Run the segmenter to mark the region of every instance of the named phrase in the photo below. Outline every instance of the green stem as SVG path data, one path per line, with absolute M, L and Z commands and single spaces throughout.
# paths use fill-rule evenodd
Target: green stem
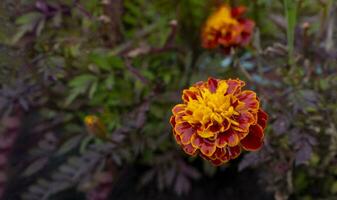
M 296 1 L 292 0 L 284 0 L 284 5 L 285 13 L 287 24 L 287 36 L 288 56 L 288 63 L 291 67 L 293 69 L 295 65 L 294 58 L 294 48 L 295 30 L 296 22 L 297 18 Z

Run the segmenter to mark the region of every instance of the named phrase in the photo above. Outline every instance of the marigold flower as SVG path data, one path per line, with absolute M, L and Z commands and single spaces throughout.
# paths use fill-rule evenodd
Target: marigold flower
M 233 47 L 244 46 L 248 44 L 250 40 L 252 35 L 253 29 L 255 25 L 254 21 L 249 19 L 243 18 L 243 14 L 246 12 L 246 8 L 241 6 L 235 8 L 231 8 L 227 5 L 222 5 L 208 18 L 202 30 L 202 46 L 205 48 L 215 48 L 219 46 L 227 53 Z
M 249 151 L 254 151 L 259 149 L 263 145 L 264 131 L 266 126 L 267 114 L 261 109 L 259 100 L 255 92 L 248 90 L 241 90 L 245 83 L 240 80 L 224 80 L 209 78 L 207 82 L 198 82 L 188 89 L 183 90 L 182 98 L 183 103 L 175 105 L 172 110 L 173 116 L 169 119 L 173 129 L 173 133 L 176 141 L 188 155 L 198 155 L 210 161 L 215 165 L 220 165 L 239 156 L 242 149 Z
M 108 133 L 106 128 L 102 121 L 101 122 L 100 118 L 94 115 L 87 115 L 84 119 L 85 124 L 87 129 L 89 133 L 103 140 L 110 140 L 108 137 Z

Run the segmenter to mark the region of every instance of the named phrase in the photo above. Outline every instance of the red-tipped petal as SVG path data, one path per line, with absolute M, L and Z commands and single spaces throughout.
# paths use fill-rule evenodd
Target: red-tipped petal
M 230 159 L 234 159 L 238 157 L 241 153 L 241 148 L 238 144 L 237 146 L 231 147 L 227 147 L 228 157 L 229 155 Z
M 200 137 L 195 134 L 196 135 L 193 135 L 191 139 L 191 143 L 194 148 L 196 148 L 200 149 L 201 153 L 205 155 L 206 157 L 210 157 L 215 151 L 216 150 L 216 146 L 214 142 L 208 140 Z
M 245 106 L 241 108 L 243 109 L 254 110 L 256 110 L 256 112 L 259 107 L 259 101 L 257 100 L 256 93 L 252 91 L 248 90 L 244 90 L 246 91 L 242 91 L 237 97 L 241 102 L 245 103 Z
M 254 123 L 255 119 L 254 120 L 254 115 L 250 114 L 252 113 L 246 112 L 242 112 L 244 113 L 240 113 L 240 115 L 236 117 L 235 122 L 236 120 L 239 124 L 240 125 L 236 125 L 234 126 L 233 124 L 233 129 L 243 132 L 247 132 L 249 130 L 249 126 L 253 123 Z
M 247 10 L 246 7 L 242 6 L 237 7 L 233 8 L 232 7 L 231 13 L 232 17 L 237 18 L 242 16 L 246 11 Z
M 208 80 L 208 89 L 213 93 L 215 93 L 218 86 L 218 80 L 215 79 L 210 77 Z
M 262 147 L 263 141 L 263 139 L 264 135 L 262 127 L 259 125 L 253 125 L 252 127 L 251 125 L 248 135 L 242 140 L 241 141 L 241 146 L 246 150 L 251 151 L 255 151 Z
M 175 106 L 174 107 L 172 110 L 172 112 L 175 116 L 176 115 L 185 111 L 186 105 L 184 104 L 178 104 Z
M 228 136 L 227 138 L 226 132 L 222 132 L 218 134 L 218 137 L 217 137 L 215 142 L 217 147 L 222 148 L 226 146 L 227 146 L 228 142 L 227 143 L 228 139 Z
M 229 79 L 231 80 L 227 80 L 228 87 L 227 92 L 227 94 L 235 94 L 239 92 L 244 85 L 244 82 L 243 82 L 239 80 L 233 80 Z
M 190 144 L 186 145 L 182 145 L 183 150 L 188 154 L 191 155 L 195 155 L 197 149 L 195 148 Z
M 210 160 L 210 161 L 213 165 L 218 166 L 222 164 L 223 162 L 223 161 L 219 159 L 214 159 L 216 160 Z
M 176 124 L 175 129 L 174 129 L 177 134 L 180 135 L 181 140 L 182 144 L 189 144 L 191 140 L 192 135 L 196 132 L 191 125 L 185 122 L 183 123 Z
M 201 139 L 200 144 L 200 149 L 201 153 L 205 155 L 206 156 L 210 157 L 215 151 L 216 150 L 216 146 L 215 146 L 214 142 L 212 142 L 206 139 Z
M 173 128 L 173 134 L 175 139 L 178 144 L 181 144 L 181 139 L 179 135 L 177 134 L 176 133 Z
M 266 120 L 268 119 L 268 116 L 266 112 L 265 112 L 261 109 L 259 109 L 258 114 L 258 118 L 260 118 Z
M 176 124 L 175 118 L 176 117 L 172 116 L 170 118 L 170 123 L 173 128 L 174 128 Z

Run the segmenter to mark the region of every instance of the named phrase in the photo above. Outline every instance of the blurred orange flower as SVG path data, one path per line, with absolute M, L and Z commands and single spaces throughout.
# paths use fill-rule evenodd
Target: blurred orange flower
M 110 140 L 108 137 L 108 133 L 106 128 L 105 126 L 100 119 L 100 118 L 94 115 L 87 115 L 84 119 L 85 124 L 87 129 L 89 133 L 103 140 Z
M 210 161 L 215 165 L 220 165 L 239 156 L 242 149 L 249 151 L 254 151 L 259 149 L 263 145 L 264 131 L 266 126 L 267 114 L 261 109 L 259 100 L 255 92 L 248 90 L 240 90 L 246 84 L 240 80 L 224 80 L 209 78 L 207 82 L 198 82 L 188 89 L 184 89 L 182 97 L 183 103 L 177 105 L 172 109 L 173 115 L 170 120 L 173 130 L 174 136 L 177 142 L 188 155 L 198 155 Z
M 219 46 L 227 53 L 233 47 L 244 46 L 248 44 L 251 38 L 252 34 L 255 24 L 252 20 L 244 18 L 243 15 L 247 9 L 241 6 L 235 8 L 231 8 L 227 5 L 222 5 L 208 18 L 202 30 L 202 46 L 205 48 L 215 48 Z

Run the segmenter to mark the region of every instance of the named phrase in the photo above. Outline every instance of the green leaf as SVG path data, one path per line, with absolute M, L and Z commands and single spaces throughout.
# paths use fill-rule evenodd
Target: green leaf
M 69 152 L 69 151 L 73 149 L 79 145 L 83 137 L 83 135 L 78 135 L 76 136 L 75 136 L 67 140 L 59 149 L 56 154 L 57 155 L 59 156 Z
M 115 77 L 112 75 L 108 76 L 108 77 L 105 81 L 105 85 L 108 90 L 111 90 L 113 87 L 115 83 Z
M 98 81 L 95 81 L 91 86 L 89 92 L 89 98 L 92 99 L 97 89 L 98 85 Z
M 76 98 L 78 96 L 82 93 L 82 90 L 78 89 L 73 89 L 75 90 L 72 90 L 70 95 L 66 98 L 65 102 L 65 106 L 69 106 Z
M 30 13 L 20 16 L 16 21 L 16 22 L 18 25 L 22 25 L 34 23 L 42 17 L 44 16 L 41 13 L 37 12 L 30 12 Z
M 100 53 L 91 53 L 89 56 L 89 60 L 99 67 L 100 68 L 106 70 L 110 70 L 111 68 L 111 67 L 108 60 L 106 56 Z
M 122 59 L 120 57 L 114 56 L 110 56 L 109 58 L 109 62 L 113 68 L 123 69 L 122 68 L 124 67 L 124 63 Z
M 14 44 L 18 42 L 25 34 L 32 31 L 33 27 L 31 24 L 28 24 L 20 26 L 19 30 L 15 33 L 11 40 L 11 43 Z
M 70 81 L 69 86 L 74 87 L 82 87 L 83 85 L 87 85 L 96 80 L 97 79 L 96 76 L 89 74 L 82 74 L 84 75 L 80 75 L 76 77 L 72 80 Z

